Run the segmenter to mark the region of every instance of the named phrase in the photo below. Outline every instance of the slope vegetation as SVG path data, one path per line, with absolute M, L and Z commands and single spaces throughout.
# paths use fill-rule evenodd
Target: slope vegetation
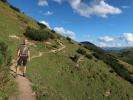
M 126 49 L 119 51 L 115 52 L 111 52 L 111 54 L 115 56 L 124 61 L 133 65 L 133 48 L 129 48 L 131 49 Z
M 87 48 L 82 44 L 76 42 L 68 38 L 63 37 L 58 34 L 52 30 L 48 29 L 48 28 L 41 25 L 38 22 L 16 10 L 8 4 L 0 1 L 0 41 L 4 41 L 8 46 L 11 51 L 13 59 L 16 59 L 16 51 L 17 45 L 21 43 L 24 37 L 24 34 L 28 26 L 38 30 L 44 29 L 54 35 L 54 38 L 48 39 L 47 41 L 43 41 L 33 40 L 28 37 L 30 44 L 31 55 L 33 58 L 28 65 L 28 77 L 32 84 L 32 88 L 36 95 L 39 100 L 133 100 L 133 87 L 130 75 L 128 73 L 126 67 L 120 67 L 117 62 L 108 63 L 110 59 L 104 60 L 107 56 L 104 54 L 102 59 L 101 55 L 95 55 L 100 53 L 98 48 L 94 49 L 96 47 L 92 45 Z M 40 56 L 36 56 L 41 52 L 48 52 L 55 49 L 56 50 L 62 47 L 62 45 L 66 47 L 56 52 L 44 53 Z M 123 63 L 122 66 L 126 66 Z M 0 91 L 4 91 L 2 88 Z M 122 74 L 120 74 L 121 72 L 122 70 Z M 110 58 L 113 59 L 113 57 Z M 0 95 L 2 98 L 1 94 Z

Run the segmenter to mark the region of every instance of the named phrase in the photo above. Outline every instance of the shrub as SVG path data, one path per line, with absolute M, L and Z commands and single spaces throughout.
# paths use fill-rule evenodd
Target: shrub
M 21 12 L 18 8 L 12 5 L 10 5 L 10 9 L 11 8 L 16 11 L 19 12 Z
M 70 37 L 66 37 L 67 40 L 70 41 L 71 41 L 71 38 Z
M 94 57 L 92 55 L 88 54 L 86 54 L 86 56 L 88 59 L 92 59 Z
M 97 53 L 93 53 L 93 56 L 98 59 L 100 59 L 100 55 Z
M 82 46 L 84 44 L 78 43 L 79 46 Z
M 39 28 L 44 29 L 48 27 L 46 25 L 39 22 L 36 23 L 41 27 Z
M 80 48 L 76 51 L 79 53 L 83 55 L 86 55 L 86 50 L 85 50 L 81 48 Z
M 2 64 L 9 65 L 10 65 L 11 61 L 11 54 L 9 50 L 8 52 L 8 46 L 3 42 L 0 43 L 0 48 L 1 58 L 0 59 L 2 59 L 1 62 L 2 60 Z
M 52 33 L 56 33 L 55 30 L 51 30 Z
M 72 43 L 72 39 L 70 37 L 66 37 L 67 40 L 71 43 Z
M 58 48 L 58 45 L 54 45 L 51 47 Z
M 2 2 L 7 3 L 7 0 L 1 0 Z
M 49 30 L 45 29 L 42 30 L 42 29 L 39 30 L 29 27 L 25 30 L 27 31 L 24 33 L 25 36 L 33 40 L 38 41 L 46 41 L 50 39 L 53 39 L 54 37 L 54 36 Z
M 77 62 L 80 58 L 80 55 L 75 54 L 73 57 L 70 57 L 73 61 L 77 63 Z

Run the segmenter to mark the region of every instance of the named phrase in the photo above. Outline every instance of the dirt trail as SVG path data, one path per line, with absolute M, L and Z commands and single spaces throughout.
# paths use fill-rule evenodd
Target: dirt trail
M 19 93 L 15 93 L 11 98 L 10 96 L 9 100 L 36 100 L 35 92 L 34 94 L 31 87 L 31 83 L 28 79 L 28 78 L 22 76 L 22 72 L 20 70 L 18 77 L 15 78 L 15 82 L 17 83 L 17 92 Z M 11 74 L 14 75 L 15 75 L 15 68 L 16 64 L 14 60 L 13 63 L 13 65 L 11 67 Z
M 39 52 L 38 55 L 34 55 L 30 58 L 32 59 L 37 58 L 43 56 L 43 54 L 50 53 L 55 53 L 60 51 L 66 48 L 66 46 L 60 42 L 57 42 L 62 46 L 60 48 L 48 51 L 49 52 Z

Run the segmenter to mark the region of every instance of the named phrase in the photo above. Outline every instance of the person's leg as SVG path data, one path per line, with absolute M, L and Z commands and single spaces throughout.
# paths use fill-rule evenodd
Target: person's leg
M 20 66 L 18 64 L 16 67 L 16 77 L 18 74 Z
M 16 77 L 18 75 L 19 69 L 21 65 L 22 61 L 21 57 L 20 57 L 17 62 L 16 71 Z
M 23 72 L 25 75 L 27 67 L 25 65 L 23 68 Z
M 27 57 L 24 57 L 23 60 L 23 75 L 25 78 L 26 71 L 27 69 L 27 65 L 26 67 L 27 63 Z

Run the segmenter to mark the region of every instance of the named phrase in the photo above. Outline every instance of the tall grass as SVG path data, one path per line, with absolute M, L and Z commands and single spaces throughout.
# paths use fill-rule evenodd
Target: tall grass
M 14 83 L 11 79 L 9 72 L 9 70 L 10 72 L 9 67 L 11 63 L 11 54 L 8 49 L 8 47 L 4 42 L 0 42 L 0 97 L 1 95 L 3 100 L 4 99 L 8 98 L 8 96 L 12 94 L 11 93 L 14 89 L 14 85 L 15 87 Z

